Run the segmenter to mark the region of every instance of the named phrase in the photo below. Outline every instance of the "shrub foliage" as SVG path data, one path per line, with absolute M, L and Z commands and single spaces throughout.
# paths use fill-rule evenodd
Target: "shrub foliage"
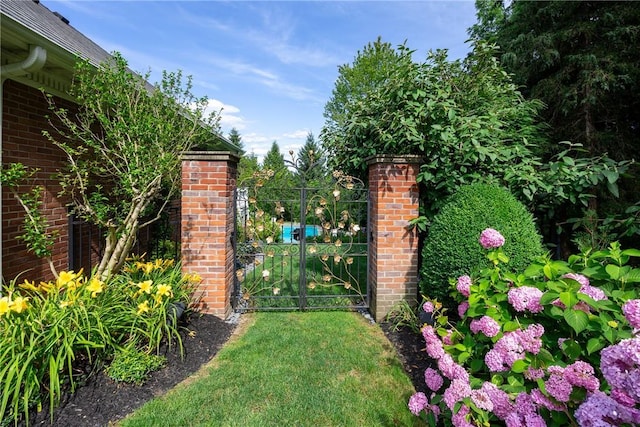
M 536 229 L 532 215 L 527 210 L 507 189 L 495 185 L 473 184 L 461 188 L 452 196 L 434 218 L 422 253 L 423 257 L 421 269 L 421 290 L 423 294 L 444 301 L 449 301 L 449 279 L 477 271 L 489 266 L 486 255 L 478 243 L 478 237 L 483 229 L 491 227 L 501 230 L 507 242 L 504 247 L 505 254 L 509 257 L 511 268 L 524 268 L 537 256 L 542 255 L 541 237 Z

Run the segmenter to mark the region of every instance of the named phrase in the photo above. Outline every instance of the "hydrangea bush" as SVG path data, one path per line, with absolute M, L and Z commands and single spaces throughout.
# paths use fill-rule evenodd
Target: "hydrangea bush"
M 429 393 L 418 392 L 411 397 L 408 405 L 411 412 L 424 418 L 429 425 L 477 426 L 504 425 L 509 427 L 526 426 L 614 426 L 640 424 L 640 301 L 636 284 L 640 282 L 640 270 L 628 265 L 630 257 L 640 257 L 640 251 L 635 249 L 622 250 L 616 242 L 606 250 L 571 256 L 567 262 L 550 260 L 549 256 L 542 256 L 522 272 L 514 273 L 505 268 L 509 260 L 502 250 L 504 239 L 496 229 L 485 229 L 478 240 L 493 265 L 473 277 L 462 275 L 452 287 L 458 306 L 459 322 L 451 324 L 445 308 L 437 301 L 427 300 L 422 308 L 433 315 L 434 323 L 422 328 L 427 353 L 434 361 L 434 367 L 425 370 L 425 382 Z

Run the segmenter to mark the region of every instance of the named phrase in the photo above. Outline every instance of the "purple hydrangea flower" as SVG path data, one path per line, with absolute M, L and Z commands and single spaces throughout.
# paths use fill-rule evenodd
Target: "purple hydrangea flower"
M 485 355 L 485 363 L 491 372 L 501 372 L 509 370 L 505 365 L 504 361 L 500 352 L 494 349 L 490 349 Z
M 563 411 L 566 409 L 566 405 L 554 402 L 550 398 L 543 394 L 541 390 L 537 389 L 533 389 L 531 392 L 531 397 L 533 402 L 539 407 L 543 407 L 549 410 L 558 411 Z
M 630 390 L 627 388 L 630 386 L 636 390 L 640 387 L 638 384 L 629 383 L 629 374 L 640 369 L 640 337 L 624 339 L 617 344 L 603 349 L 601 355 L 600 367 L 603 375 L 612 389 L 620 389 L 629 394 Z
M 541 368 L 536 369 L 531 366 L 530 365 L 527 369 L 523 374 L 525 378 L 531 381 L 534 381 L 543 377 L 544 377 L 544 370 Z
M 497 321 L 490 317 L 485 315 L 479 319 L 475 319 L 471 321 L 470 326 L 471 331 L 475 334 L 482 332 L 485 336 L 489 337 L 493 337 L 497 335 L 500 331 L 500 326 Z
M 488 229 L 483 230 L 481 234 L 479 239 L 479 243 L 486 249 L 491 249 L 498 248 L 504 245 L 505 240 L 501 233 L 496 230 L 491 228 L 486 228 Z
M 631 326 L 636 329 L 640 329 L 640 299 L 634 299 L 632 300 L 628 300 L 622 307 L 622 311 L 625 317 Z
M 469 376 L 468 372 L 464 368 L 464 367 L 455 362 L 449 354 L 444 354 L 438 361 L 438 368 L 443 375 L 449 379 L 460 379 L 467 382 L 469 381 Z
M 469 407 L 465 405 L 462 405 L 457 413 L 453 414 L 451 420 L 454 427 L 474 427 L 474 425 L 467 421 L 467 416 L 470 411 Z
M 460 293 L 466 297 L 469 297 L 470 293 L 470 287 L 472 283 L 471 277 L 467 275 L 463 275 L 463 276 L 458 277 L 457 281 L 456 288 Z
M 517 312 L 529 311 L 533 313 L 538 313 L 544 310 L 540 302 L 543 292 L 535 287 L 525 286 L 516 288 L 513 288 L 508 291 L 508 301 L 514 308 Z
M 608 298 L 604 292 L 604 291 L 596 287 L 587 284 L 583 284 L 578 292 L 586 295 L 590 297 L 596 301 L 607 300 Z
M 408 405 L 409 410 L 416 416 L 424 409 L 428 406 L 428 401 L 426 395 L 422 392 L 417 392 L 411 396 Z
M 595 427 L 615 425 L 619 425 L 625 423 L 633 425 L 640 423 L 640 411 L 634 408 L 630 408 L 620 404 L 610 397 L 600 391 L 595 391 L 589 395 L 585 401 L 579 406 L 574 415 L 580 426 L 585 427 Z

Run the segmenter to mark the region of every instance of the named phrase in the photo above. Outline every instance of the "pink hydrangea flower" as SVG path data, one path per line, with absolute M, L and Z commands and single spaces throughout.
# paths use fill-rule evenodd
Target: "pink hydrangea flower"
M 485 315 L 479 319 L 475 319 L 471 321 L 470 326 L 471 331 L 475 334 L 482 332 L 485 336 L 489 337 L 493 337 L 497 335 L 500 331 L 500 326 L 497 321 L 490 317 Z
M 428 406 L 428 400 L 426 396 L 423 392 L 417 392 L 411 396 L 408 405 L 409 410 L 416 416 L 424 409 Z
M 599 389 L 600 385 L 599 379 L 594 376 L 594 369 L 589 363 L 582 361 L 576 361 L 565 368 L 563 376 L 571 385 L 584 388 L 588 391 L 592 392 Z
M 472 283 L 471 277 L 467 275 L 463 275 L 463 276 L 458 277 L 457 281 L 456 288 L 460 293 L 466 297 L 469 297 L 470 293 L 470 287 Z
M 622 307 L 622 311 L 625 317 L 631 326 L 636 329 L 640 329 L 640 299 L 634 299 L 632 300 L 628 300 Z
M 471 391 L 471 399 L 477 408 L 490 412 L 493 411 L 493 404 L 487 392 L 481 389 L 476 389 Z
M 583 286 L 589 286 L 589 281 L 587 277 L 581 274 L 573 273 L 568 273 L 564 275 L 560 278 L 568 278 L 576 281 L 582 285 Z
M 444 381 L 442 377 L 437 370 L 429 367 L 425 371 L 424 375 L 425 383 L 429 389 L 435 392 L 439 390 L 442 386 Z
M 507 393 L 499 388 L 495 384 L 488 382 L 484 382 L 481 388 L 482 391 L 485 392 L 492 402 L 493 412 L 499 418 L 504 420 L 510 413 L 514 411 L 514 406 Z
M 564 377 L 562 368 L 555 366 L 548 367 L 548 372 L 551 374 L 545 382 L 545 388 L 548 394 L 560 402 L 568 402 L 570 398 L 570 395 L 573 390 L 573 387 Z M 554 369 L 559 368 L 561 369 Z
M 426 301 L 425 303 L 424 301 L 423 308 L 424 312 L 428 313 L 432 313 L 433 312 L 435 308 L 432 302 L 428 301 Z
M 453 410 L 455 403 L 464 399 L 465 398 L 470 396 L 471 392 L 471 388 L 468 382 L 460 379 L 454 379 L 449 386 L 443 393 L 443 400 L 449 409 Z
M 429 325 L 427 325 L 422 328 L 422 334 L 425 340 L 426 344 L 426 350 L 428 355 L 432 358 L 437 360 L 445 354 L 441 341 L 434 328 Z
M 486 228 L 488 229 L 483 230 L 481 234 L 479 239 L 479 243 L 486 249 L 491 249 L 498 248 L 504 245 L 505 240 L 501 233 L 496 230 L 491 228 Z
M 463 301 L 463 302 L 459 304 L 457 309 L 458 311 L 458 316 L 462 318 L 465 314 L 469 307 L 469 303 L 467 301 Z
M 534 313 L 538 313 L 544 310 L 540 302 L 543 292 L 537 288 L 528 286 L 522 286 L 517 288 L 513 288 L 508 291 L 508 301 L 514 308 L 518 312 L 528 311 Z

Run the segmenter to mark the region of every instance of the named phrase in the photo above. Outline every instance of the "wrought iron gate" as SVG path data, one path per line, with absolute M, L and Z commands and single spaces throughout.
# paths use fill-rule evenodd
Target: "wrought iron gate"
M 236 270 L 233 303 L 235 311 L 270 310 L 340 309 L 366 309 L 369 303 L 369 290 L 367 284 L 367 245 L 368 191 L 360 181 L 339 172 L 311 179 L 291 162 L 292 168 L 277 172 L 269 171 L 257 172 L 247 183 L 240 183 L 236 192 L 236 231 L 234 235 L 235 261 Z

